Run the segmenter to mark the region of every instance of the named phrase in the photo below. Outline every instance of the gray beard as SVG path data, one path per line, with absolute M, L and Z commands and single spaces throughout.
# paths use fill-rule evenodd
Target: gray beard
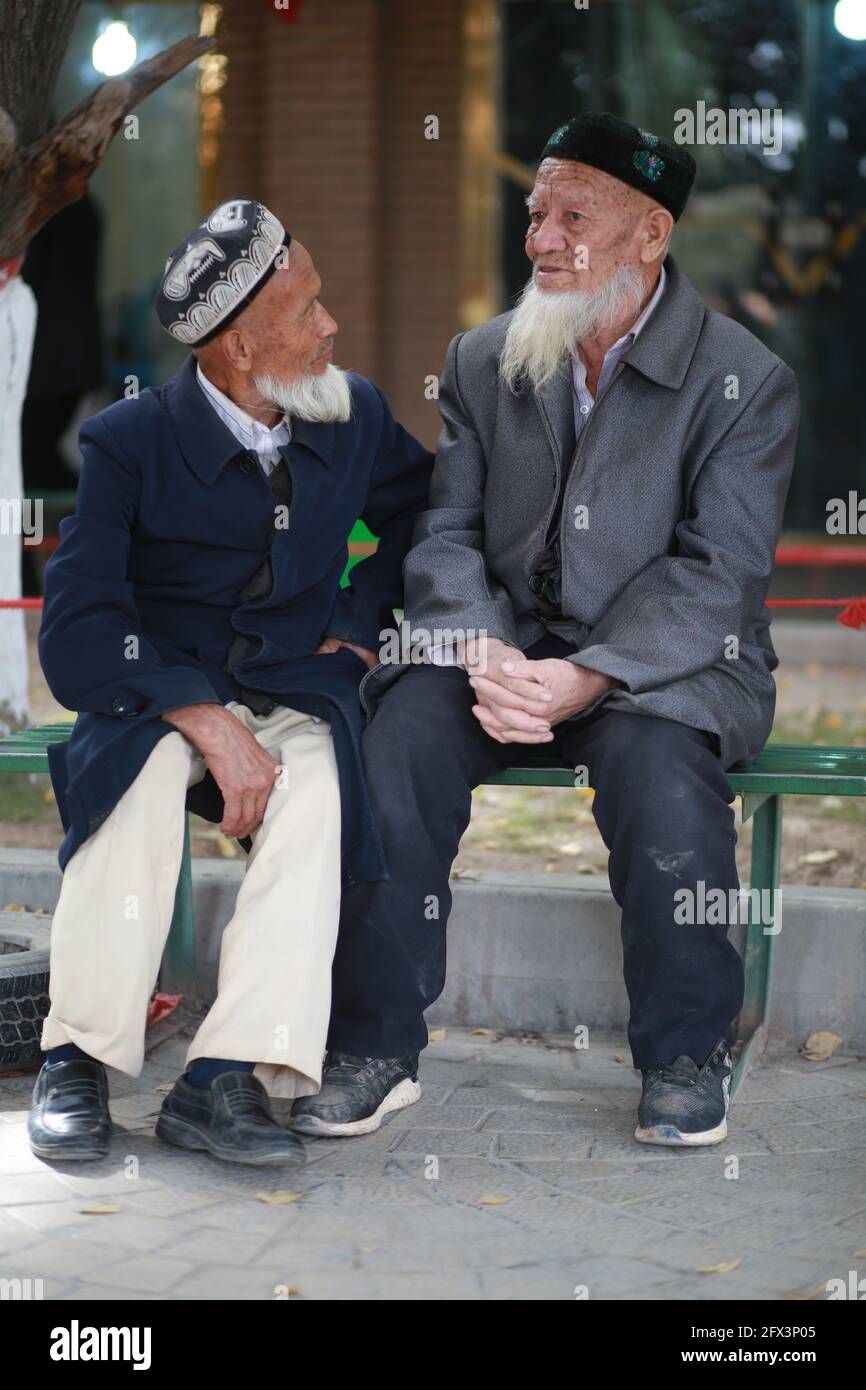
M 584 338 L 592 338 L 618 322 L 633 322 L 638 317 L 645 290 L 644 279 L 635 267 L 622 267 L 612 273 L 606 284 L 596 291 L 545 291 L 538 289 L 533 276 L 523 289 L 509 324 L 499 366 L 500 379 L 515 394 L 527 386 L 537 392 L 569 358 Z
M 254 385 L 263 399 L 289 416 L 316 423 L 349 421 L 352 411 L 352 399 L 346 372 L 329 363 L 322 374 L 311 374 L 288 381 L 269 375 L 254 378 Z

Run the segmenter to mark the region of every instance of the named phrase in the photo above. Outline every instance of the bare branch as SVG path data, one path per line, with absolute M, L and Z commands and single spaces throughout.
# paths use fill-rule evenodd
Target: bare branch
M 113 137 L 127 113 L 149 94 L 214 46 L 214 39 L 191 35 L 154 57 L 141 63 L 122 77 L 111 79 L 97 88 L 41 138 L 22 148 L 3 164 L 3 129 L 0 123 L 0 259 L 9 259 L 22 254 L 36 231 L 61 208 L 80 198 Z

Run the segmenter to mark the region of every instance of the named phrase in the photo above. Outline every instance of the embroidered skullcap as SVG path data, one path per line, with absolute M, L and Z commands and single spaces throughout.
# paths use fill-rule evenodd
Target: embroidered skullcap
M 555 157 L 578 161 L 599 169 L 646 194 L 668 210 L 677 221 L 686 204 L 695 176 L 696 166 L 692 155 L 682 146 L 672 144 L 658 136 L 608 113 L 590 112 L 567 121 L 553 133 L 544 148 L 541 158 Z
M 169 256 L 156 299 L 156 312 L 164 328 L 180 343 L 200 347 L 224 330 L 256 296 L 279 265 L 285 263 L 281 256 L 292 240 L 279 220 L 262 204 L 252 199 L 230 198 L 218 204 Z

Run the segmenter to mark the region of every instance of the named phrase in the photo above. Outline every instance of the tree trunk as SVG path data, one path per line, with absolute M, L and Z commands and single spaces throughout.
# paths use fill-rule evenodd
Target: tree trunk
M 80 0 L 0 0 L 0 105 L 12 120 L 20 146 L 27 145 L 44 135 L 50 123 L 51 102 L 57 78 L 80 7 Z

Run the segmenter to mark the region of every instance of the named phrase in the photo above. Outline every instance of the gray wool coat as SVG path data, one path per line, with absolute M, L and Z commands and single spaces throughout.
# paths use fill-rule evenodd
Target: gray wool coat
M 707 307 L 669 255 L 667 287 L 648 323 L 621 360 L 594 407 L 575 452 L 571 371 L 566 366 L 537 393 L 511 394 L 496 374 L 510 313 L 455 337 L 448 350 L 439 401 L 443 422 L 427 511 L 416 518 L 413 547 L 404 564 L 406 617 L 414 628 L 479 630 L 525 649 L 551 629 L 574 645 L 574 660 L 623 682 L 591 704 L 656 715 L 712 732 L 724 767 L 759 753 L 771 730 L 775 705 L 774 656 L 765 601 L 793 463 L 798 417 L 798 392 L 793 372 L 741 325 Z M 528 582 L 541 557 L 562 474 L 567 474 L 560 528 L 564 625 L 545 628 Z M 380 666 L 367 677 L 361 694 L 369 714 L 386 685 L 406 668 Z

